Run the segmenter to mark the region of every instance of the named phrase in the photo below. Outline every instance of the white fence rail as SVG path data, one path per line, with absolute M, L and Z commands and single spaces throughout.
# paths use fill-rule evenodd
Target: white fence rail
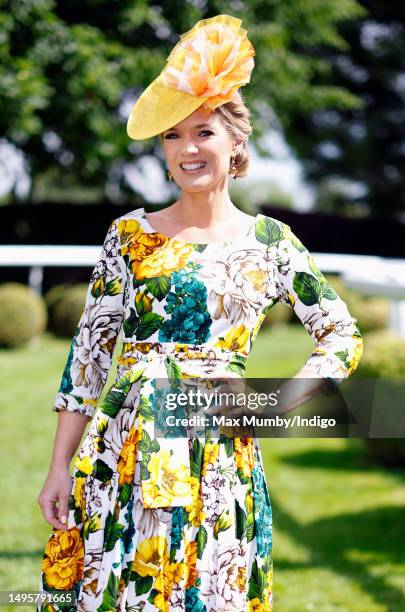
M 346 285 L 365 295 L 383 296 L 391 300 L 390 327 L 400 336 L 405 337 L 405 259 L 392 259 L 375 256 L 311 252 L 319 267 L 325 273 L 340 274 Z M 94 267 L 101 250 L 101 246 L 19 245 L 0 245 L 0 267 L 28 267 L 28 284 L 36 291 L 42 295 L 43 273 L 45 267 Z

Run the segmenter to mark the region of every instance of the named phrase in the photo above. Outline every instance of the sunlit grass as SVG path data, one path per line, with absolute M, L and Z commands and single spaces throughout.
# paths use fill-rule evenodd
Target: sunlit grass
M 405 555 L 403 551 L 405 538 L 405 490 L 403 474 L 365 464 L 360 441 L 335 439 L 295 439 L 260 439 L 273 511 L 274 537 L 274 600 L 276 612 L 320 611 L 399 612 L 405 609 Z M 1 401 L 0 454 L 1 465 L 0 590 L 37 590 L 43 550 L 51 529 L 44 521 L 36 500 L 46 475 L 51 454 L 57 418 L 52 406 L 70 344 L 46 334 L 38 345 L 13 351 L 0 351 Z M 302 366 L 312 349 L 312 341 L 301 326 L 273 326 L 260 331 L 248 363 L 247 377 L 291 376 Z M 115 356 L 103 396 L 115 373 Z

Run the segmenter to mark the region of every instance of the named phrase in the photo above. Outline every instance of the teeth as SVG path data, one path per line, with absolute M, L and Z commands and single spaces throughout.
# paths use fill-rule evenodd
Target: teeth
M 181 164 L 181 167 L 187 170 L 191 170 L 203 167 L 207 164 L 205 162 L 203 163 L 199 163 L 185 164 Z

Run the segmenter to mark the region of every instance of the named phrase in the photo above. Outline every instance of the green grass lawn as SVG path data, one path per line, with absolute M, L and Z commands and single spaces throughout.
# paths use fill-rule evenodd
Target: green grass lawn
M 320 611 L 399 612 L 405 610 L 405 486 L 403 472 L 386 470 L 365 462 L 360 439 L 260 439 L 273 511 L 274 540 L 274 608 L 276 612 Z M 29 348 L 0 352 L 1 399 L 0 458 L 2 467 L 1 486 L 0 557 L 0 590 L 37 590 L 43 551 L 51 529 L 44 521 L 36 500 L 47 473 L 57 418 L 52 406 L 70 343 L 45 335 L 40 343 Z M 249 359 L 247 377 L 291 376 L 302 366 L 312 349 L 312 341 L 301 326 L 262 328 Z M 115 373 L 115 359 L 103 395 Z

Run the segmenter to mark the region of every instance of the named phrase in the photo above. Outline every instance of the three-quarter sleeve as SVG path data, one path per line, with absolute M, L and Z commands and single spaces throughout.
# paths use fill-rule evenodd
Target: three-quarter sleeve
M 281 223 L 282 232 L 277 251 L 277 263 L 278 293 L 279 300 L 292 307 L 314 342 L 315 348 L 303 366 L 337 385 L 351 375 L 357 367 L 363 351 L 363 342 L 358 322 L 349 312 L 346 304 L 322 274 L 312 256 L 287 224 Z
M 121 252 L 121 243 L 116 219 L 109 226 L 97 263 L 93 270 L 88 287 L 85 304 L 74 335 L 53 408 L 55 412 L 65 411 L 76 412 L 92 417 L 108 375 L 117 338 L 123 323 L 125 307 L 126 265 Z

